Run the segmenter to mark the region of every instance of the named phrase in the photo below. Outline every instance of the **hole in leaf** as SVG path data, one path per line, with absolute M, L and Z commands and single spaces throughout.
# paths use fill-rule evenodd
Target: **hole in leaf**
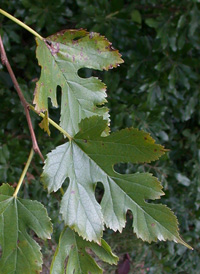
M 133 214 L 131 210 L 127 210 L 126 215 L 126 228 L 131 228 L 132 226 L 133 218 Z
M 123 174 L 127 174 L 128 172 L 127 173 L 128 167 L 128 163 L 119 163 L 114 165 L 114 170 L 118 173 Z
M 100 203 L 104 194 L 104 187 L 102 183 L 100 182 L 98 182 L 95 189 L 95 197 L 98 203 Z
M 86 68 L 82 68 L 78 70 L 78 73 L 79 77 L 84 78 L 88 78 L 94 75 L 95 75 L 95 73 L 93 69 Z
M 56 94 L 57 96 L 57 102 L 60 107 L 61 104 L 61 97 L 62 91 L 60 86 L 57 86 Z
M 56 93 L 56 97 L 58 106 L 57 108 L 53 106 L 50 98 L 48 98 L 49 113 L 49 117 L 55 121 L 55 122 L 59 124 L 60 114 L 61 98 L 62 90 L 61 92 L 61 87 L 59 86 L 57 86 Z
M 81 35 L 76 37 L 72 40 L 75 41 L 76 41 L 82 38 L 83 36 L 82 37 Z
M 62 188 L 64 192 L 66 191 L 68 187 L 70 182 L 69 178 L 66 178 L 62 185 Z M 72 194 L 75 194 L 75 191 L 74 193 L 72 189 Z M 60 192 L 60 189 L 59 190 Z

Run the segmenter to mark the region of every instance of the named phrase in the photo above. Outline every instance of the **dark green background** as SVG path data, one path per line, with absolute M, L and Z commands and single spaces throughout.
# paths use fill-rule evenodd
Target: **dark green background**
M 119 0 L 106 1 L 102 0 L 75 0 L 13 1 L 1 0 L 1 8 L 23 21 L 45 37 L 62 29 L 71 28 L 85 28 L 90 31 L 96 31 L 107 37 L 120 52 L 125 62 L 119 68 L 105 72 L 100 72 L 83 69 L 79 72 L 81 76 L 86 77 L 93 75 L 100 77 L 108 85 L 108 105 L 110 109 L 112 130 L 133 126 L 148 131 L 157 142 L 164 145 L 170 152 L 159 161 L 141 166 L 119 165 L 115 168 L 121 172 L 149 171 L 158 177 L 163 184 L 166 195 L 162 198 L 162 202 L 168 205 L 177 215 L 180 225 L 180 233 L 185 240 L 194 247 L 194 251 L 188 250 L 184 247 L 171 242 L 148 244 L 136 239 L 131 230 L 131 214 L 127 214 L 127 227 L 122 235 L 109 231 L 105 233 L 105 238 L 111 245 L 114 251 L 121 257 L 128 252 L 131 258 L 131 273 L 199 273 L 200 263 L 200 141 L 199 121 L 200 115 L 200 5 L 197 0 L 168 0 L 164 1 L 146 0 L 131 1 Z M 6 69 L 0 66 L 0 182 L 16 183 L 28 156 L 31 145 L 27 124 L 22 108 Z M 32 102 L 36 78 L 40 76 L 40 70 L 35 57 L 35 43 L 33 35 L 0 14 L 1 33 L 8 57 L 26 98 Z M 57 241 L 62 224 L 57 214 L 60 198 L 60 192 L 50 197 L 42 188 L 39 178 L 42 167 L 39 157 L 36 155 L 20 196 L 39 200 L 46 205 L 53 221 L 57 223 L 55 227 L 54 240 Z M 62 142 L 62 136 L 51 127 L 52 133 L 50 139 L 38 126 L 39 118 L 31 113 L 39 144 L 44 155 L 54 147 Z M 48 261 L 51 256 L 54 244 L 46 242 L 42 249 Z M 60 110 L 51 108 L 51 117 L 58 122 Z M 104 266 L 106 273 L 114 273 L 116 267 Z M 100 187 L 97 192 L 97 196 L 101 195 Z

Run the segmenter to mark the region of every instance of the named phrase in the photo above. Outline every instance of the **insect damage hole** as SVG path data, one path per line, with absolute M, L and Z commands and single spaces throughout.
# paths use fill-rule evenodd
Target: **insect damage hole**
M 78 35 L 77 37 L 73 38 L 72 42 L 73 41 L 77 41 L 85 36 Z
M 97 182 L 95 189 L 95 197 L 98 203 L 101 203 L 102 197 L 103 199 L 104 191 L 104 187 L 102 183 L 101 182 Z
M 78 70 L 78 76 L 82 78 L 89 78 L 96 75 L 95 74 L 95 73 L 93 69 L 86 68 L 82 68 Z
M 57 105 L 58 105 L 57 107 L 53 106 L 51 99 L 48 96 L 48 105 L 50 110 L 49 113 L 49 117 L 55 121 L 55 122 L 59 124 L 60 116 L 61 109 L 60 108 L 61 104 L 62 90 L 60 86 L 57 86 L 56 91 L 56 95 Z M 50 91 L 53 92 L 55 91 Z

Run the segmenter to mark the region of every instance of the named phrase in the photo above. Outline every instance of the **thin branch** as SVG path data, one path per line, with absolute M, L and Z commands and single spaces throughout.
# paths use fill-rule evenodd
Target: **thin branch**
M 20 188 L 23 182 L 25 176 L 32 160 L 34 153 L 33 148 L 32 148 L 29 155 L 27 162 L 21 175 L 16 188 L 14 193 L 13 196 L 14 197 L 16 198 Z
M 39 155 L 43 162 L 44 162 L 44 158 L 41 152 L 37 143 L 36 137 L 34 131 L 31 120 L 29 110 L 29 104 L 24 97 L 24 96 L 20 88 L 16 78 L 8 60 L 6 54 L 3 44 L 1 36 L 0 37 L 0 48 L 2 64 L 6 66 L 15 88 L 17 92 L 21 102 L 24 108 L 27 121 L 32 140 L 33 150 Z
M 0 13 L 7 17 L 19 25 L 24 28 L 35 36 L 39 38 L 41 40 L 43 40 L 43 37 L 39 35 L 39 34 L 24 23 L 22 22 L 18 19 L 11 15 L 5 11 L 1 9 L 0 8 Z

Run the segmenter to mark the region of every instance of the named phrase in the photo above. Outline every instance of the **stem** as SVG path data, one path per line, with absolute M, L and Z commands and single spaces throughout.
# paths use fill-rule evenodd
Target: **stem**
M 68 132 L 67 132 L 62 128 L 55 122 L 50 118 L 48 116 L 48 120 L 50 124 L 51 124 L 62 133 L 71 141 L 73 138 L 74 137 L 70 136 Z M 33 106 L 29 104 L 29 108 L 36 113 L 41 117 L 43 118 L 46 116 L 41 112 L 36 111 L 34 107 Z
M 19 180 L 15 191 L 13 195 L 13 197 L 15 197 L 16 198 L 20 188 L 23 182 L 25 176 L 29 167 L 34 154 L 33 148 L 32 148 L 29 155 L 27 162 L 21 175 Z
M 39 154 L 39 155 L 43 162 L 44 162 L 44 158 L 39 148 L 32 124 L 29 111 L 29 105 L 25 98 L 24 97 L 13 71 L 7 58 L 6 54 L 1 37 L 0 35 L 0 49 L 2 64 L 6 66 L 15 88 L 17 92 L 21 102 L 24 108 L 28 125 L 32 141 L 34 151 Z
M 43 37 L 41 36 L 35 31 L 24 23 L 22 22 L 18 19 L 8 13 L 1 9 L 0 8 L 0 13 L 7 17 L 16 23 L 24 28 L 35 36 L 39 38 L 41 40 L 43 40 Z

